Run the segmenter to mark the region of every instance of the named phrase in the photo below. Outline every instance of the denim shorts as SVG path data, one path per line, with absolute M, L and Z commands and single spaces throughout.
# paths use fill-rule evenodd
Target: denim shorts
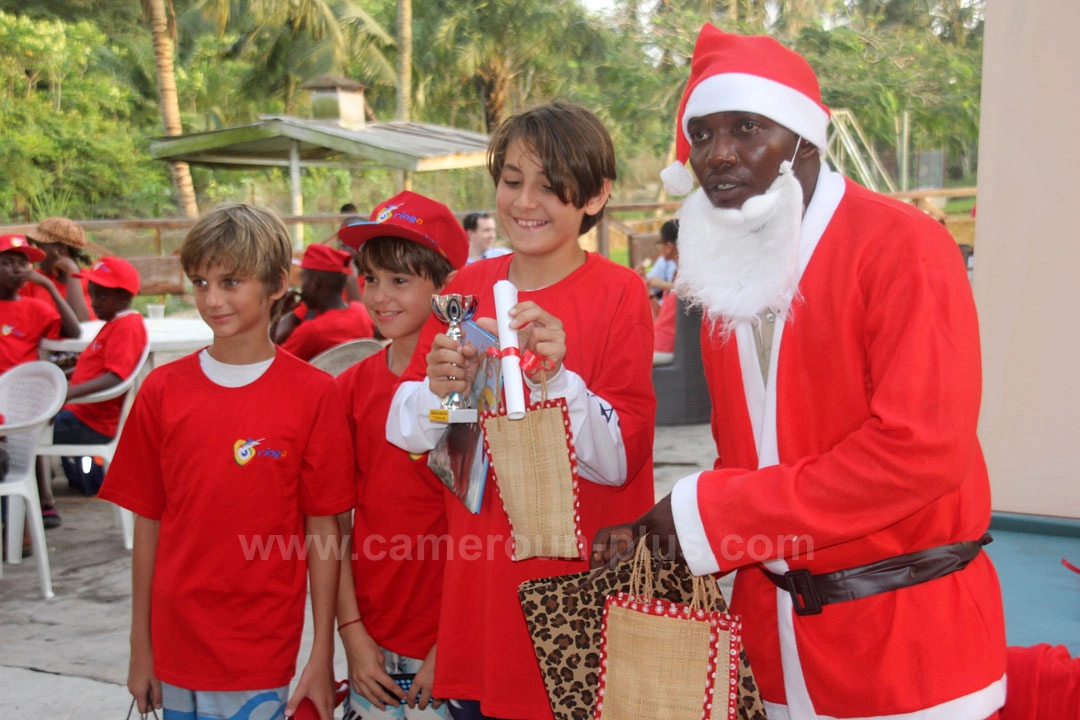
M 69 409 L 63 409 L 55 417 L 53 421 L 53 443 L 58 444 L 106 444 L 112 440 L 112 436 L 105 435 L 89 427 L 80 420 Z

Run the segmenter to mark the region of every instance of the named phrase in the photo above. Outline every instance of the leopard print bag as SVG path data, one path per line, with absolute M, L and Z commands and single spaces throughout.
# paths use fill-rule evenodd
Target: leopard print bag
M 589 720 L 594 717 L 599 683 L 603 608 L 607 596 L 631 591 L 632 562 L 623 562 L 613 569 L 605 568 L 557 577 L 528 581 L 519 585 L 519 596 L 553 712 L 556 720 Z M 653 596 L 678 603 L 690 603 L 693 598 L 693 577 L 685 563 L 653 558 Z M 740 651 L 738 717 L 742 720 L 766 720 L 765 710 L 745 652 Z M 718 609 L 726 612 L 726 602 L 720 597 Z

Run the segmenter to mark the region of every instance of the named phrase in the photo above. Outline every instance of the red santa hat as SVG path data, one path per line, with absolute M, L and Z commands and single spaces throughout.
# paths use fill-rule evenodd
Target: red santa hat
M 681 101 L 677 119 L 676 161 L 660 173 L 669 193 L 680 196 L 689 193 L 693 186 L 693 177 L 685 165 L 689 158 L 690 146 L 687 124 L 691 118 L 727 111 L 745 111 L 765 116 L 795 132 L 823 152 L 826 146 L 829 109 L 821 103 L 820 87 L 813 69 L 803 57 L 768 36 L 743 36 L 723 32 L 707 22 L 701 29 L 695 46 L 689 79 Z

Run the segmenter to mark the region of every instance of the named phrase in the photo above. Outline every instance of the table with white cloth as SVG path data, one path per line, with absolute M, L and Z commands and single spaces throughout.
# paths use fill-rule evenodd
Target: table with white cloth
M 144 319 L 151 355 L 149 364 L 154 365 L 154 355 L 158 353 L 173 352 L 193 352 L 211 344 L 213 340 L 212 330 L 202 319 L 196 318 L 167 318 Z M 42 339 L 39 344 L 40 349 L 55 352 L 80 352 L 86 349 L 97 334 L 104 325 L 104 321 L 94 320 L 80 323 L 81 333 L 80 338 Z

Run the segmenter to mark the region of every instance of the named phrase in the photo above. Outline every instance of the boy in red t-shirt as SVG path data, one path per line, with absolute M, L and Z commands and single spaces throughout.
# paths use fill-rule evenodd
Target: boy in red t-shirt
M 130 308 L 132 298 L 139 292 L 140 280 L 137 270 L 124 259 L 105 256 L 78 277 L 88 280 L 91 300 L 95 315 L 106 323 L 78 358 L 65 395 L 68 401 L 114 387 L 132 374 L 147 343 L 147 333 L 141 316 Z M 94 403 L 66 405 L 53 419 L 53 442 L 57 444 L 107 444 L 117 433 L 124 397 Z M 37 473 L 43 518 L 47 527 L 59 527 L 61 519 L 54 505 L 47 457 L 39 457 L 37 464 Z
M 45 256 L 44 252 L 30 245 L 26 237 L 18 234 L 0 235 L 0 374 L 17 364 L 39 360 L 38 343 L 43 338 L 78 338 L 81 331 L 78 320 L 70 307 L 50 280 L 32 270 L 31 265 L 41 261 Z M 20 297 L 19 290 L 28 282 L 41 286 L 49 296 L 51 304 L 37 299 Z
M 582 533 L 589 538 L 612 517 L 633 518 L 653 501 L 652 448 L 656 401 L 651 381 L 652 317 L 644 284 L 635 272 L 579 247 L 578 238 L 598 223 L 615 178 L 615 157 L 610 137 L 595 115 L 576 105 L 543 105 L 508 120 L 495 131 L 489 145 L 488 168 L 495 182 L 497 216 L 513 247 L 514 254 L 470 263 L 448 283 L 445 292 L 479 295 L 478 323 L 494 330 L 493 284 L 508 278 L 520 291 L 511 326 L 519 331 L 522 355 L 528 351 L 549 361 L 547 396 L 567 399 L 580 478 L 580 521 Z M 448 527 L 454 553 L 447 559 L 438 640 L 439 653 L 434 693 L 450 699 L 453 718 L 493 717 L 547 720 L 552 712 L 516 591 L 522 581 L 587 570 L 588 560 L 536 558 L 515 562 L 509 553 L 511 529 L 497 492 L 485 492 L 479 514 L 473 515 L 455 497 L 447 501 Z M 447 426 L 429 421 L 428 414 L 448 392 L 465 392 L 477 365 L 475 347 L 461 347 L 443 333 L 444 326 L 433 318 L 425 327 L 406 382 L 397 390 L 387 425 L 388 440 L 412 452 L 431 450 Z M 541 399 L 539 369 L 526 379 L 533 401 Z M 473 552 L 479 539 L 484 551 Z
M 36 247 L 44 252 L 45 256 L 36 271 L 50 280 L 71 307 L 80 322 L 95 319 L 87 282 L 84 277 L 80 282 L 79 265 L 86 266 L 92 264 L 85 250 L 89 241 L 81 226 L 74 221 L 63 217 L 49 217 L 40 221 L 36 227 L 26 233 L 26 237 Z M 42 286 L 27 284 L 19 293 L 24 297 L 33 297 L 47 302 L 47 292 Z
M 351 509 L 355 499 L 352 446 L 333 378 L 286 353 L 277 351 L 269 336 L 271 307 L 286 291 L 292 244 L 283 223 L 270 212 L 242 203 L 222 205 L 199 218 L 181 247 L 181 264 L 193 285 L 197 310 L 215 333 L 211 347 L 153 370 L 142 384 L 100 495 L 136 513 L 132 577 L 132 635 L 128 686 L 143 713 L 153 706 L 188 717 L 231 717 L 292 715 L 304 697 L 312 698 L 322 720 L 332 718 L 333 624 L 340 562 L 338 514 Z M 308 571 L 315 636 L 311 654 L 290 699 L 288 685 L 294 675 L 303 626 Z
M 342 292 L 348 280 L 352 259 L 349 254 L 321 244 L 312 244 L 305 250 L 301 263 L 301 290 L 299 298 L 308 310 L 302 317 L 292 311 L 293 307 L 288 305 L 272 331 L 273 339 L 279 346 L 303 360 L 309 360 L 325 350 L 350 340 L 374 337 L 374 325 L 363 303 L 344 301 Z
M 356 444 L 357 487 L 352 562 L 343 562 L 338 608 L 339 631 L 348 656 L 351 688 L 345 719 L 399 718 L 416 719 L 445 717 L 445 706 L 432 699 L 436 641 L 445 557 L 438 554 L 436 539 L 446 538 L 445 488 L 427 466 L 427 454 L 412 455 L 386 441 L 385 428 L 393 394 L 413 355 L 420 333 L 431 313 L 431 297 L 468 258 L 468 242 L 465 233 L 448 207 L 415 193 L 405 191 L 375 208 L 371 223 L 358 219 L 339 230 L 339 239 L 359 250 L 359 268 L 365 280 L 364 302 L 383 337 L 393 340 L 387 348 L 349 369 L 337 379 Z M 408 695 L 395 684 L 389 673 L 415 675 Z

